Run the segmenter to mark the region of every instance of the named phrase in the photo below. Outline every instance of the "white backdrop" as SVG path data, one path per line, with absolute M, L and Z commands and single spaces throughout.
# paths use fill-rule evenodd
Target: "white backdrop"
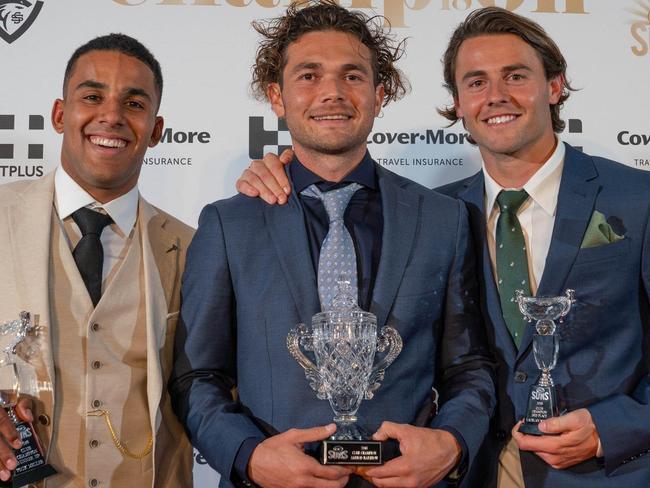
M 202 205 L 233 194 L 235 180 L 248 163 L 250 157 L 289 143 L 288 132 L 278 129 L 277 120 L 268 106 L 253 99 L 248 86 L 257 39 L 250 25 L 251 20 L 281 15 L 289 0 L 29 0 L 31 7 L 0 4 L 0 183 L 50 172 L 59 162 L 60 140 L 48 121 L 53 100 L 61 95 L 63 71 L 72 50 L 93 37 L 110 32 L 122 32 L 140 39 L 162 63 L 165 85 L 161 108 L 168 130 L 162 143 L 148 153 L 139 183 L 145 198 L 195 227 Z M 562 48 L 569 64 L 569 79 L 580 91 L 573 93 L 562 114 L 570 122 L 562 138 L 589 153 L 610 157 L 631 166 L 650 170 L 650 0 L 341 0 L 341 5 L 386 15 L 399 37 L 408 37 L 407 55 L 400 64 L 412 83 L 413 91 L 406 99 L 385 108 L 369 139 L 371 153 L 379 162 L 397 172 L 431 187 L 470 175 L 480 167 L 477 150 L 462 139 L 462 127 L 445 128 L 445 122 L 434 109 L 450 101 L 443 87 L 440 60 L 451 31 L 472 9 L 494 4 L 527 16 L 542 24 Z M 197 487 L 215 486 L 216 475 L 196 455 L 195 478 Z

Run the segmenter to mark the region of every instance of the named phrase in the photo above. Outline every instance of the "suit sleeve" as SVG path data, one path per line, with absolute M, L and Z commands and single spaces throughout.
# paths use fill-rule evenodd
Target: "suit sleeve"
M 608 476 L 622 465 L 650 453 L 650 375 L 646 370 L 646 374 L 636 386 L 631 395 L 622 394 L 614 395 L 588 407 L 600 438 L 604 455 L 605 471 Z M 650 364 L 650 351 L 648 347 L 650 324 L 650 211 L 649 213 L 643 239 L 641 262 L 640 291 L 639 301 L 641 321 L 633 326 L 643 327 L 645 331 L 645 365 Z
M 462 202 L 458 202 L 459 210 L 455 255 L 448 278 L 443 327 L 441 337 L 439 337 L 440 351 L 437 369 L 437 385 L 440 389 L 441 409 L 432 422 L 432 427 L 447 430 L 458 437 L 460 443 L 466 445 L 469 463 L 471 463 L 488 431 L 489 421 L 495 406 L 494 363 L 489 353 L 484 326 L 480 313 L 476 261 L 468 224 L 467 212 Z
M 236 306 L 228 261 L 228 253 L 224 238 L 219 212 L 216 206 L 208 205 L 202 211 L 197 232 L 188 250 L 186 264 L 181 291 L 181 311 L 175 339 L 174 367 L 170 385 L 173 407 L 193 443 L 211 466 L 224 476 L 231 476 L 233 464 L 243 442 L 249 439 L 264 439 L 265 435 L 252 418 L 245 413 L 241 404 L 234 399 L 237 375 L 236 366 L 237 337 Z

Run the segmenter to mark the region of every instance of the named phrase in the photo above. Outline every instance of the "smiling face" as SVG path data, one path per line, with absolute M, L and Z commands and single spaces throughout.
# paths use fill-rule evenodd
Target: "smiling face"
M 159 102 L 152 71 L 140 60 L 117 51 L 91 51 L 78 58 L 68 81 L 64 100 L 56 99 L 52 112 L 52 122 L 55 130 L 63 135 L 61 163 L 66 172 L 83 188 L 99 202 L 106 203 L 126 193 L 136 185 L 146 148 L 157 145 L 162 133 L 163 119 L 156 115 Z
M 461 44 L 457 57 L 455 77 L 458 93 L 455 102 L 456 112 L 478 145 L 486 165 L 507 158 L 513 158 L 537 164 L 542 163 L 549 157 L 555 145 L 555 137 L 553 132 L 550 105 L 558 102 L 563 86 L 562 76 L 547 81 L 541 59 L 534 48 L 517 36 L 509 34 L 474 36 Z
M 268 95 L 274 111 L 278 117 L 284 117 L 291 134 L 294 147 L 299 160 L 319 175 L 316 161 L 325 156 L 336 156 L 339 160 L 355 166 L 365 154 L 367 137 L 372 128 L 374 119 L 380 111 L 384 93 L 382 85 L 374 86 L 370 50 L 354 36 L 343 32 L 329 30 L 306 33 L 287 47 L 286 57 L 287 61 L 283 71 L 282 84 L 274 83 L 270 85 Z M 346 172 L 352 168 L 339 168 Z

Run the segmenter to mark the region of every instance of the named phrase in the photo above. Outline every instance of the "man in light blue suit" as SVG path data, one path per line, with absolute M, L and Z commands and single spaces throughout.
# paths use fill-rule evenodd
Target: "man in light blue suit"
M 566 63 L 559 49 L 538 24 L 500 8 L 476 9 L 454 32 L 445 55 L 445 80 L 455 104 L 440 112 L 453 122 L 461 120 L 480 150 L 484 169 L 475 175 L 437 190 L 466 202 L 483 276 L 481 296 L 491 347 L 497 359 L 498 408 L 489 433 L 463 486 L 475 487 L 578 487 L 650 487 L 650 356 L 650 174 L 601 158 L 589 156 L 560 141 L 556 134 L 565 128 L 559 112 L 571 89 L 566 79 Z M 542 431 L 558 435 L 538 437 L 519 433 L 517 421 L 525 417 L 530 387 L 539 375 L 532 351 L 533 326 L 524 324 L 512 304 L 514 288 L 506 286 L 511 274 L 507 269 L 516 259 L 499 262 L 509 244 L 498 229 L 501 216 L 507 212 L 501 196 L 521 194 L 515 221 L 507 232 L 518 230 L 526 276 L 515 284 L 539 296 L 554 296 L 575 288 L 577 301 L 563 324 L 558 326 L 560 345 L 557 365 L 552 373 L 562 397 L 561 407 L 569 413 L 541 424 Z M 282 203 L 287 185 L 278 158 L 267 157 L 263 164 L 256 161 L 238 183 L 240 191 Z
M 365 142 L 382 105 L 403 95 L 406 82 L 394 65 L 402 50 L 383 33 L 381 23 L 327 1 L 302 8 L 291 6 L 283 17 L 255 27 L 264 37 L 258 52 L 253 88 L 269 99 L 276 114 L 287 121 L 296 155 L 286 173 L 298 189 L 317 187 L 319 194 L 342 190 L 352 183 L 362 187 L 353 194 L 343 220 L 356 250 L 359 306 L 377 315 L 378 327 L 391 324 L 401 335 L 404 346 L 372 400 L 361 403 L 358 422 L 380 440 L 397 439 L 402 455 L 381 466 L 360 471 L 365 480 L 353 475 L 350 467 L 322 466 L 302 450 L 305 443 L 326 438 L 334 432 L 330 404 L 316 398 L 301 368 L 287 351 L 286 334 L 299 322 L 309 323 L 319 311 L 319 255 L 329 223 L 321 201 L 296 190 L 286 206 L 271 206 L 259 199 L 238 196 L 206 206 L 201 215 L 197 234 L 189 249 L 182 289 L 181 325 L 176 338 L 175 371 L 170 385 L 175 409 L 195 445 L 211 466 L 221 473 L 223 486 L 255 484 L 266 487 L 369 485 L 426 487 L 438 483 L 454 469 L 453 477 L 461 476 L 483 440 L 494 405 L 492 371 L 480 316 L 474 254 L 464 205 L 380 168 L 368 155 Z M 438 415 L 431 415 L 433 388 L 441 392 Z

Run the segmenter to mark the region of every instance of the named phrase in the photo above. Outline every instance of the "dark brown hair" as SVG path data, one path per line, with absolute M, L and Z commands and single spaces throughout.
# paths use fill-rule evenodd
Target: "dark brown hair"
M 443 57 L 445 86 L 456 101 L 458 93 L 455 77 L 457 55 L 461 45 L 465 40 L 475 37 L 485 35 L 512 34 L 517 36 L 532 47 L 538 54 L 542 62 L 547 81 L 561 75 L 565 79 L 562 93 L 557 103 L 550 106 L 553 129 L 556 133 L 564 131 L 565 123 L 560 117 L 560 110 L 573 89 L 566 78 L 567 63 L 556 43 L 552 40 L 541 26 L 531 20 L 499 7 L 486 7 L 471 12 L 465 20 L 456 29 L 452 35 Z M 440 114 L 452 122 L 452 126 L 459 119 L 454 106 L 437 109 Z
M 257 51 L 255 62 L 252 68 L 253 78 L 251 85 L 253 92 L 258 99 L 266 99 L 268 86 L 272 83 L 282 83 L 282 72 L 287 62 L 286 55 L 288 46 L 308 32 L 332 30 L 352 34 L 370 50 L 375 85 L 383 84 L 385 92 L 383 105 L 401 98 L 409 89 L 408 81 L 400 70 L 395 65 L 404 52 L 404 41 L 396 43 L 390 35 L 389 28 L 385 32 L 382 24 L 385 19 L 380 16 L 369 17 L 360 12 L 351 11 L 339 6 L 332 0 L 308 0 L 294 3 L 289 6 L 284 16 L 269 20 L 252 22 L 253 28 L 264 37 Z

